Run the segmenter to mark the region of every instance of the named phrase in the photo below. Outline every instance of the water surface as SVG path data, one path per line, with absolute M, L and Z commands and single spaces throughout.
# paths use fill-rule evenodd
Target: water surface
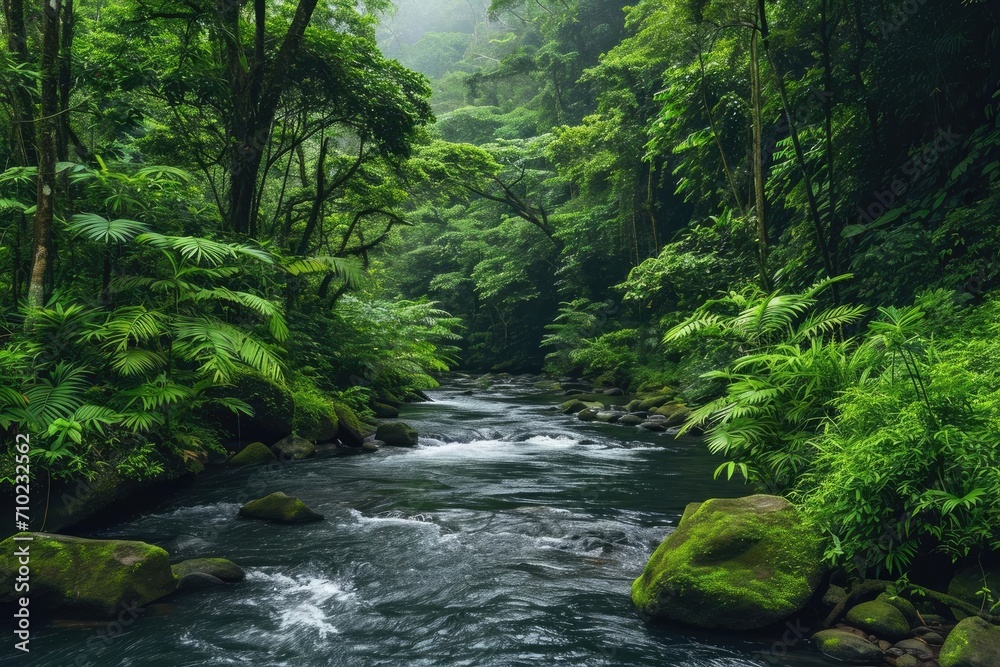
M 634 612 L 628 589 L 657 543 L 673 529 L 687 503 L 715 496 L 744 494 L 744 487 L 711 481 L 716 463 L 698 442 L 621 427 L 585 423 L 554 413 L 551 400 L 522 384 L 502 384 L 470 394 L 461 386 L 430 392 L 435 402 L 405 407 L 402 417 L 420 432 L 420 445 L 413 450 L 387 448 L 370 456 L 322 457 L 283 466 L 209 473 L 151 513 L 89 534 L 96 537 L 140 539 L 162 545 L 176 559 L 222 555 L 245 567 L 249 575 L 243 584 L 176 596 L 148 608 L 122 632 L 115 627 L 46 627 L 33 637 L 30 664 L 165 667 L 248 665 L 296 667 L 402 665 L 759 667 L 763 665 L 820 665 L 808 651 L 775 656 L 766 640 L 646 625 Z M 298 497 L 327 517 L 322 523 L 279 526 L 234 518 L 241 502 L 279 490 Z

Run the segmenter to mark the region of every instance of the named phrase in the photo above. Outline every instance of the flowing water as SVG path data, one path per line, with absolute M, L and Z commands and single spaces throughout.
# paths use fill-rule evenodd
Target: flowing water
M 473 393 L 458 386 L 431 392 L 433 402 L 405 407 L 402 417 L 422 434 L 416 449 L 384 449 L 372 455 L 320 457 L 283 466 L 211 472 L 155 510 L 88 536 L 141 539 L 164 546 L 175 559 L 215 556 L 228 557 L 248 570 L 242 584 L 177 595 L 147 608 L 123 625 L 51 626 L 34 635 L 29 665 L 72 665 L 164 667 L 243 665 L 307 667 L 389 665 L 552 665 L 718 667 L 821 664 L 799 642 L 776 655 L 769 640 L 645 625 L 629 602 L 629 587 L 657 543 L 675 526 L 687 502 L 743 493 L 745 488 L 711 481 L 715 463 L 698 442 L 628 428 L 584 423 L 553 412 L 552 400 L 521 384 L 506 384 Z M 279 490 L 298 497 L 327 517 L 321 523 L 279 526 L 234 518 L 241 502 Z

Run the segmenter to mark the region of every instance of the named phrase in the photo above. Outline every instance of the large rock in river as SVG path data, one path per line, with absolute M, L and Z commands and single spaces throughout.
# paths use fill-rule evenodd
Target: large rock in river
M 20 566 L 18 551 L 27 548 L 30 560 L 30 608 L 32 612 L 45 609 L 60 615 L 78 617 L 113 617 L 128 609 L 141 606 L 174 592 L 178 582 L 171 569 L 168 554 L 162 548 L 136 541 L 110 540 L 93 540 L 48 533 L 20 533 L 0 542 L 0 602 L 12 602 L 25 594 L 14 589 Z
M 379 425 L 375 435 L 376 439 L 381 441 L 390 446 L 412 447 L 417 445 L 418 441 L 418 432 L 403 422 L 391 422 Z
M 313 456 L 316 452 L 316 446 L 308 440 L 297 435 L 291 435 L 274 444 L 271 449 L 275 456 L 283 461 L 304 459 Z
M 709 628 L 744 630 L 763 628 L 778 622 L 801 610 L 815 593 L 823 573 L 818 536 L 803 524 L 794 507 L 786 500 L 777 496 L 755 495 L 737 499 L 714 499 L 688 506 L 676 530 L 661 543 L 632 587 L 632 599 L 641 612 L 651 617 Z
M 961 621 L 949 634 L 940 652 L 939 661 L 941 667 L 997 667 L 1000 663 L 1000 626 L 992 625 L 978 617 L 970 617 Z
M 290 524 L 323 520 L 323 516 L 313 511 L 300 500 L 281 492 L 277 492 L 250 502 L 241 507 L 238 513 L 240 517 L 257 519 Z

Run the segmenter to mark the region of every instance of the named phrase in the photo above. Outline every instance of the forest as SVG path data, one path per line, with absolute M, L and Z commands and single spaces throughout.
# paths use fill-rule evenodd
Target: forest
M 0 84 L 0 433 L 0 495 L 11 500 L 29 480 L 38 517 L 52 496 L 83 482 L 137 490 L 204 469 L 254 440 L 269 444 L 290 434 L 358 449 L 380 419 L 395 418 L 459 371 L 480 378 L 473 390 L 519 374 L 637 400 L 668 394 L 682 416 L 670 423 L 711 453 L 710 471 L 737 495 L 780 496 L 814 535 L 825 579 L 847 592 L 828 620 L 877 593 L 932 602 L 983 622 L 994 658 L 950 658 L 938 647 L 911 665 L 1000 665 L 1000 190 L 1000 5 L 992 0 L 463 0 L 104 0 L 4 0 Z M 963 598 L 947 580 L 973 565 L 972 598 Z M 655 618 L 664 603 L 633 587 L 634 604 Z M 874 639 L 903 639 L 855 622 Z M 13 443 L 30 433 L 28 459 Z

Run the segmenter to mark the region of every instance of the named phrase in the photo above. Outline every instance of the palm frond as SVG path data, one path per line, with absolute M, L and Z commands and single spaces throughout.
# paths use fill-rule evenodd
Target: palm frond
M 112 242 L 123 243 L 131 240 L 141 234 L 149 231 L 149 227 L 144 223 L 132 220 L 124 219 L 109 220 L 97 214 L 90 213 L 72 215 L 67 227 L 75 236 L 82 236 L 90 240 L 107 244 Z

